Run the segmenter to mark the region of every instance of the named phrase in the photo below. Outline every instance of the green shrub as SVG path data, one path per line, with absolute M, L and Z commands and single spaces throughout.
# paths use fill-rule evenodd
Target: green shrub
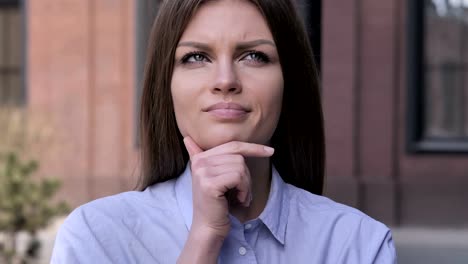
M 0 231 L 7 239 L 2 243 L 0 240 L 0 263 L 3 257 L 5 262 L 12 263 L 12 260 L 20 258 L 22 263 L 26 263 L 26 259 L 32 259 L 37 258 L 41 245 L 37 237 L 37 231 L 49 225 L 52 219 L 57 216 L 65 214 L 69 212 L 69 208 L 65 202 L 60 202 L 56 203 L 52 201 L 53 196 L 58 190 L 60 186 L 60 182 L 55 179 L 34 179 L 31 177 L 38 168 L 38 163 L 32 160 L 24 162 L 19 159 L 17 154 L 13 152 L 3 154 L 0 153 Z M 28 232 L 30 238 L 24 255 L 20 256 L 16 249 L 16 243 L 19 232 Z

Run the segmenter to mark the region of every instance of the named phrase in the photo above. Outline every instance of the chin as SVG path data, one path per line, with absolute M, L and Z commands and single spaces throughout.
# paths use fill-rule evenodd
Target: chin
M 205 135 L 201 135 L 199 141 L 196 141 L 202 149 L 207 150 L 226 143 L 234 141 L 239 141 L 244 142 L 261 144 L 266 145 L 268 141 L 269 140 L 259 140 L 254 137 L 249 135 L 237 134 L 228 134 L 224 133 L 221 135 L 217 135 L 213 133 L 206 133 Z
M 243 135 L 229 134 L 224 133 L 223 135 L 217 135 L 213 133 L 208 133 L 201 135 L 198 141 L 196 141 L 202 149 L 207 150 L 226 143 L 233 141 L 251 142 L 250 138 L 246 136 Z

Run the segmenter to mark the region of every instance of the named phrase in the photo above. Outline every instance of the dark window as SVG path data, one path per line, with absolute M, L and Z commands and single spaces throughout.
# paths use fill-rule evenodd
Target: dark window
M 23 104 L 25 95 L 22 80 L 22 66 L 23 56 L 22 58 L 23 44 L 22 40 L 23 34 L 23 26 L 22 11 L 20 7 L 19 1 L 0 1 L 0 105 L 7 105 L 18 106 Z
M 141 102 L 140 98 L 141 96 L 143 85 L 143 78 L 145 62 L 146 57 L 148 40 L 151 28 L 156 15 L 159 1 L 151 0 L 137 0 L 136 3 L 136 15 L 137 19 L 136 28 L 136 91 L 135 115 L 135 142 L 138 147 L 139 143 L 139 114 Z
M 410 151 L 443 152 L 468 152 L 468 29 L 468 2 L 456 0 L 418 0 L 409 2 L 409 31 L 408 39 L 409 69 L 408 74 L 409 94 L 408 145 Z
M 319 71 L 320 73 L 321 59 L 320 55 L 321 53 L 321 16 L 322 0 L 315 0 L 311 1 L 307 0 L 298 0 L 298 6 L 299 10 L 304 19 L 305 24 L 314 53 L 314 58 Z

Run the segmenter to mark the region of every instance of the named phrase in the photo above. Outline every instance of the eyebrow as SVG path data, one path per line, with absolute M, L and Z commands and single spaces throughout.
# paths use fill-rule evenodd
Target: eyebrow
M 236 45 L 236 49 L 239 50 L 243 50 L 251 48 L 256 46 L 263 45 L 270 45 L 276 48 L 276 46 L 274 42 L 270 40 L 264 39 L 260 39 L 256 40 L 243 42 L 241 42 Z M 178 47 L 185 46 L 190 47 L 194 47 L 205 51 L 210 50 L 210 48 L 208 44 L 199 42 L 189 41 L 184 41 L 186 42 L 181 42 L 176 46 Z

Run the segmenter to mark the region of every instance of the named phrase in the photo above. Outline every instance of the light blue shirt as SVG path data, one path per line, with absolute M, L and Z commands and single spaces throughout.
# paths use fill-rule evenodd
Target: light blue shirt
M 225 240 L 219 256 L 218 263 L 292 263 L 296 264 L 307 263 L 354 263 L 358 264 L 375 263 L 396 263 L 396 254 L 390 230 L 384 225 L 357 210 L 285 183 L 273 167 L 271 188 L 267 204 L 264 210 L 258 218 L 244 223 L 231 216 L 232 227 L 228 236 Z M 150 186 L 143 192 L 127 192 L 93 201 L 78 208 L 71 213 L 61 227 L 56 239 L 51 264 L 102 263 L 176 263 L 178 257 L 188 236 L 192 220 L 192 190 L 190 169 L 188 165 L 185 172 L 176 179 Z

